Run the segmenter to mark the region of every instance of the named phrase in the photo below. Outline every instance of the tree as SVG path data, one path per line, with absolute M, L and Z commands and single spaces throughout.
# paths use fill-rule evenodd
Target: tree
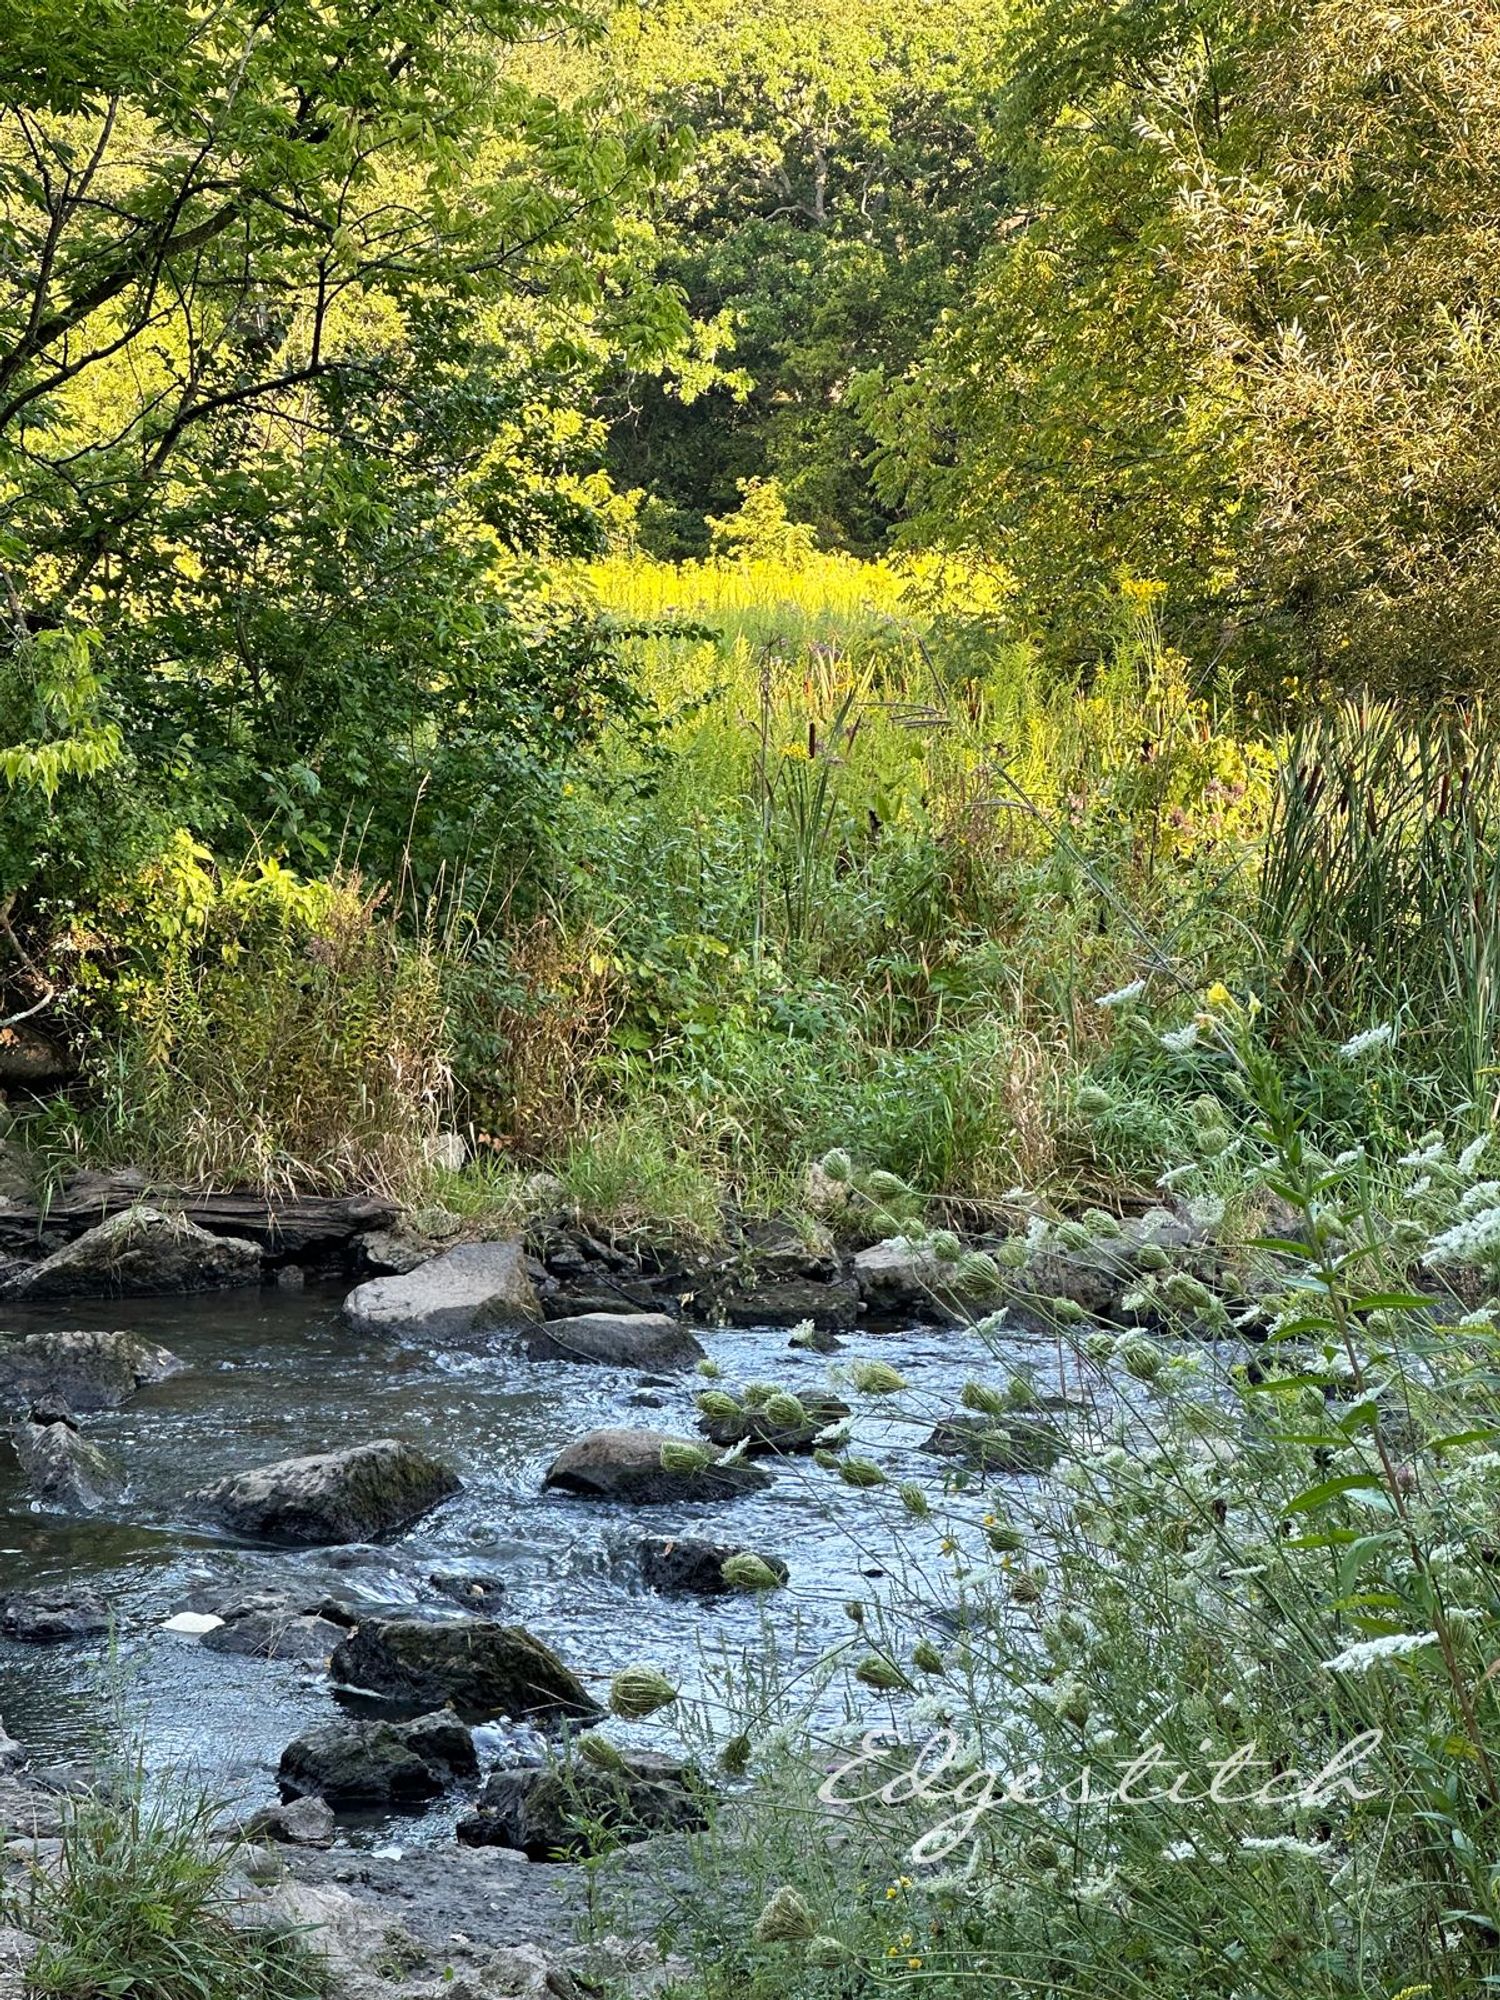
M 677 162 L 677 142 L 660 128 L 551 105 L 511 74 L 521 43 L 582 25 L 568 0 L 227 0 L 207 10 L 181 0 L 0 0 L 0 584 L 8 614 L 0 674 L 25 674 L 37 634 L 98 634 L 97 669 L 146 777 L 192 820 L 318 847 L 377 818 L 386 846 L 458 743 L 501 742 L 510 773 L 552 747 L 516 722 L 567 708 L 574 680 L 591 674 L 596 640 L 531 642 L 528 559 L 588 534 L 578 391 L 607 356 L 668 352 L 686 324 L 671 294 L 639 281 L 621 237 L 621 211 Z
M 1007 45 L 996 127 L 1015 174 L 1018 207 L 981 261 L 972 293 L 948 312 L 927 351 L 875 409 L 885 498 L 909 510 L 912 537 L 965 547 L 1004 566 L 1017 582 L 1017 615 L 1056 659 L 1075 665 L 1095 658 L 1108 631 L 1102 603 L 1125 573 L 1166 583 L 1168 633 L 1204 666 L 1228 661 L 1280 697 L 1304 684 L 1370 685 L 1423 696 L 1492 684 L 1500 619 L 1500 368 L 1494 336 L 1500 278 L 1500 46 L 1492 6 L 1419 4 L 1372 13 L 1348 0 L 1184 0 L 1149 8 L 1118 0 L 1027 0 Z

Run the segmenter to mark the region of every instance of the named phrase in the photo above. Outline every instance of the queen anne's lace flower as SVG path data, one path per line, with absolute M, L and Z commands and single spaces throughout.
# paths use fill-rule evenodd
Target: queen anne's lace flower
M 1192 1022 L 1179 1029 L 1163 1033 L 1160 1038 L 1161 1046 L 1171 1054 L 1186 1054 L 1195 1047 L 1199 1039 L 1199 1029 L 1196 1022 Z
M 1141 997 L 1145 992 L 1147 982 L 1143 979 L 1138 979 L 1123 987 L 1098 997 L 1095 1004 L 1102 1009 L 1111 1010 L 1129 1005 Z
M 1367 1672 L 1384 1660 L 1409 1655 L 1437 1642 L 1437 1635 L 1431 1632 L 1416 1634 L 1393 1634 L 1354 1643 L 1335 1657 L 1323 1663 L 1329 1672 L 1350 1673 Z
M 1390 1046 L 1396 1037 L 1393 1025 L 1386 1023 L 1371 1028 L 1351 1038 L 1340 1046 L 1339 1055 L 1345 1061 L 1357 1061 L 1368 1055 Z
M 1435 1265 L 1472 1263 L 1500 1253 L 1500 1207 L 1490 1207 L 1456 1224 L 1432 1239 L 1428 1246 L 1427 1261 Z
M 1459 1173 L 1466 1177 L 1474 1172 L 1488 1147 L 1490 1135 L 1486 1132 L 1473 1140 L 1459 1155 L 1456 1163 Z

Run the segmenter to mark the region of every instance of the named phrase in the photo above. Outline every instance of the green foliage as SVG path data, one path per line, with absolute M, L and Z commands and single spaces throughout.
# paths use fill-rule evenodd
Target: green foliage
M 243 1857 L 234 1842 L 215 1841 L 212 1828 L 219 1809 L 213 1802 L 176 1789 L 161 1800 L 147 1800 L 140 1772 L 130 1772 L 119 1785 L 66 1802 L 59 1866 L 38 1865 L 6 1898 L 6 1918 L 41 1942 L 27 1975 L 27 1991 L 39 2000 L 320 2000 L 327 1983 L 323 1965 L 301 1937 L 240 1928 L 233 1919 L 234 1877 Z

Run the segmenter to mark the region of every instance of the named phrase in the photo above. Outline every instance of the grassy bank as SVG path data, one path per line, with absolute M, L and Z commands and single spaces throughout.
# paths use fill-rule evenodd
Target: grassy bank
M 832 1147 L 981 1213 L 1019 1184 L 1061 1203 L 1149 1196 L 1188 1138 L 1205 1087 L 1190 1050 L 1160 1044 L 1214 980 L 1257 995 L 1275 1046 L 1295 1056 L 1305 1110 L 1324 1130 L 1364 1141 L 1440 1119 L 1470 1136 L 1490 1120 L 1500 909 L 1493 860 L 1500 777 L 1485 716 L 1398 719 L 1383 707 L 1336 710 L 1297 733 L 1205 700 L 1161 638 L 1155 587 L 1125 584 L 1114 608 L 1109 662 L 1085 684 L 1060 679 L 1005 633 L 1003 586 L 970 570 L 748 551 L 678 566 L 622 556 L 572 577 L 614 623 L 617 659 L 647 719 L 577 758 L 560 782 L 546 849 L 502 879 L 489 856 L 424 888 L 362 880 L 354 850 L 320 882 L 301 879 L 270 858 L 228 872 L 183 837 L 58 938 L 83 1076 L 25 1128 L 47 1162 L 128 1160 L 174 1178 L 324 1187 L 378 1184 L 418 1198 L 515 1211 L 534 1172 L 553 1172 L 594 1220 L 713 1232 L 723 1208 L 797 1212 L 808 1163 Z M 1350 1033 L 1385 1023 L 1407 1057 L 1381 1103 L 1370 1103 L 1336 1052 Z M 461 1182 L 436 1185 L 426 1160 L 433 1133 L 457 1126 L 475 1162 Z M 1099 1004 L 1141 986 L 1130 1007 Z

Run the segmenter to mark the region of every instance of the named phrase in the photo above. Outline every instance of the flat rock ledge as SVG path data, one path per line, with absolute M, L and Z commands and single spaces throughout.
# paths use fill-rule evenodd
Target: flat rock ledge
M 352 1448 L 285 1460 L 227 1477 L 189 1495 L 189 1502 L 227 1531 L 245 1539 L 296 1547 L 377 1541 L 403 1529 L 462 1488 L 455 1472 L 420 1448 L 389 1438 Z

